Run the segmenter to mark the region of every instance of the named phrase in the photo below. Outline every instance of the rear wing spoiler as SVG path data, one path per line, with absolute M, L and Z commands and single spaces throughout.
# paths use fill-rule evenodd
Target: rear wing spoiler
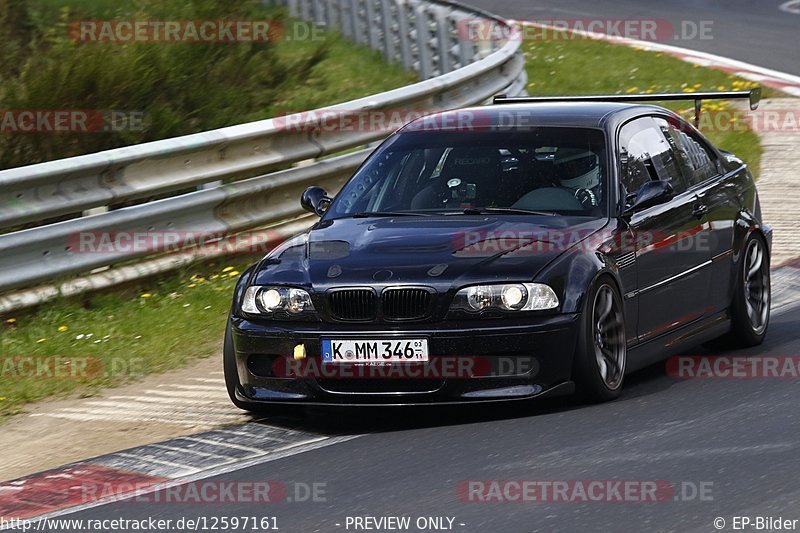
M 744 99 L 749 99 L 750 109 L 756 110 L 761 100 L 761 88 L 755 88 L 748 91 L 730 91 L 708 92 L 680 93 L 636 94 L 590 95 L 542 96 L 527 97 L 529 96 L 512 97 L 500 95 L 494 97 L 493 104 L 543 103 L 552 102 L 644 102 L 667 101 L 694 101 L 695 109 L 695 127 L 699 122 L 703 100 Z

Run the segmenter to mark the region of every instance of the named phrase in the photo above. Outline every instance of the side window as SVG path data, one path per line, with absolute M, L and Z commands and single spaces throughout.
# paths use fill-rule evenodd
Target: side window
M 719 174 L 716 162 L 716 157 L 710 152 L 706 148 L 700 140 L 695 138 L 695 134 L 687 128 L 681 128 L 680 125 L 661 118 L 655 118 L 656 122 L 674 149 L 680 166 L 688 185 L 692 186 L 703 182 Z
M 623 154 L 627 154 L 628 163 L 622 170 L 621 179 L 628 199 L 632 201 L 633 197 L 642 185 L 649 180 L 661 180 L 671 183 L 676 194 L 683 192 L 687 187 L 675 153 L 671 145 L 667 141 L 654 120 L 649 117 L 634 120 L 623 127 L 620 133 L 620 149 Z

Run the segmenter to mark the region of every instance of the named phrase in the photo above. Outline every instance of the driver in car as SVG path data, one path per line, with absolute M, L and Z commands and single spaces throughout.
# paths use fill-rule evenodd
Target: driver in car
M 575 148 L 559 148 L 554 157 L 554 163 L 555 175 L 561 187 L 571 190 L 575 196 L 587 210 L 599 205 L 602 178 L 598 154 L 588 150 Z

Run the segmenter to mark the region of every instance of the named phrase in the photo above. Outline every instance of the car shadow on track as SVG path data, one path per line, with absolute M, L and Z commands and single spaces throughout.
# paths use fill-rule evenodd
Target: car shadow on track
M 398 431 L 427 428 L 474 424 L 495 421 L 545 416 L 593 407 L 575 395 L 530 400 L 521 400 L 475 404 L 439 406 L 434 405 L 393 407 L 381 406 L 359 407 L 304 407 L 292 408 L 280 416 L 263 418 L 257 422 L 275 426 L 280 426 L 303 431 L 335 436 Z M 663 361 L 630 375 L 622 395 L 614 403 L 623 402 L 666 390 L 677 381 L 667 377 Z
M 589 405 L 573 395 L 537 400 L 499 402 L 453 406 L 425 406 L 346 408 L 300 408 L 289 410 L 284 416 L 264 418 L 260 423 L 328 435 L 347 435 L 473 424 L 504 420 L 540 417 L 577 410 L 602 408 L 602 405 Z M 684 351 L 682 356 L 702 356 L 712 358 L 731 355 L 759 357 L 777 354 L 786 355 L 800 353 L 800 344 L 796 333 L 800 320 L 795 314 L 786 313 L 774 319 L 770 327 L 770 333 L 762 346 L 740 349 L 725 341 L 719 340 Z M 662 361 L 626 376 L 626 382 L 621 397 L 608 405 L 613 406 L 663 394 L 673 387 L 680 386 L 685 380 L 668 372 L 669 361 Z M 712 386 L 722 386 L 729 380 L 713 380 Z

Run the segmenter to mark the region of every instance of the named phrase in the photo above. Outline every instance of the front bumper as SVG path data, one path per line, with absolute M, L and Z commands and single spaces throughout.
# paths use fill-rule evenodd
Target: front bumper
M 502 320 L 483 320 L 457 323 L 411 324 L 396 326 L 361 324 L 281 323 L 257 322 L 235 317 L 230 320 L 239 384 L 236 394 L 241 401 L 284 404 L 363 405 L 440 404 L 522 399 L 572 391 L 571 369 L 579 327 L 579 314 L 564 314 L 530 319 L 524 324 Z M 385 372 L 351 372 L 321 363 L 322 338 L 359 339 L 394 339 L 427 338 L 431 372 L 404 372 L 405 366 L 399 364 Z M 299 363 L 292 358 L 296 347 L 301 343 L 306 352 L 304 372 L 292 372 L 286 367 Z

